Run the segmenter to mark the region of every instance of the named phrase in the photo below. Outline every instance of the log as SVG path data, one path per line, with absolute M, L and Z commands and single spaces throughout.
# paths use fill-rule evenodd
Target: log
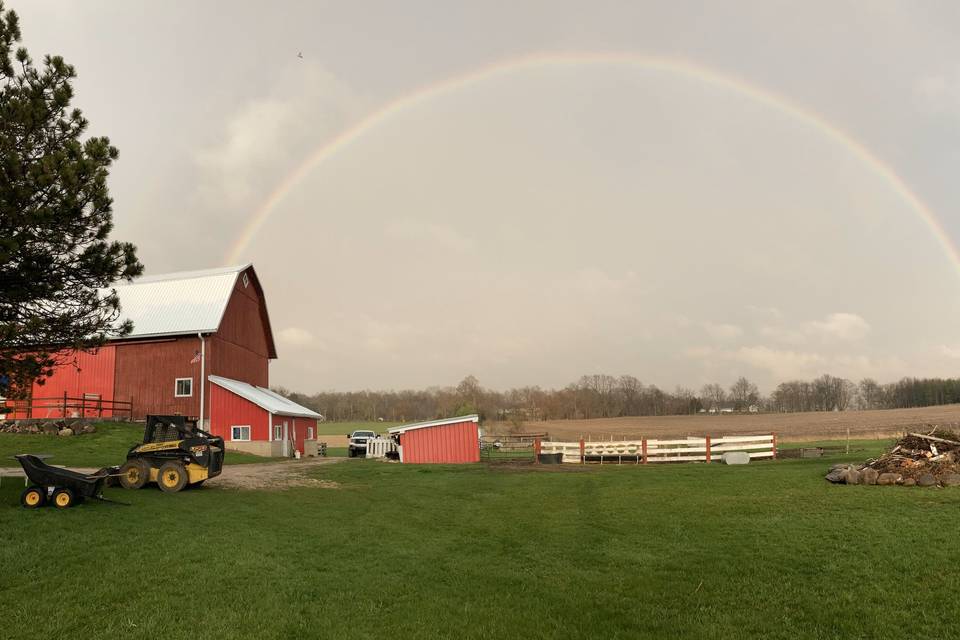
M 915 433 L 910 433 L 907 435 L 911 436 L 936 442 L 944 443 L 956 446 L 960 446 L 960 442 L 953 441 L 932 436 Z

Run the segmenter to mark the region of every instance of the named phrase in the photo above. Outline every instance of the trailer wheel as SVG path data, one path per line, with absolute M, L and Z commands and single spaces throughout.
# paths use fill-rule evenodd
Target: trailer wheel
M 73 491 L 68 488 L 60 488 L 55 491 L 52 497 L 52 502 L 55 507 L 59 509 L 65 509 L 74 505 L 76 501 Z
M 150 466 L 146 461 L 138 459 L 139 460 L 130 460 L 121 467 L 119 473 L 120 484 L 127 489 L 140 489 L 149 481 L 150 473 Z
M 42 507 L 46 501 L 46 491 L 42 488 L 35 486 L 31 486 L 22 492 L 21 497 L 21 503 L 24 507 L 33 509 Z
M 177 492 L 183 489 L 187 485 L 188 479 L 187 471 L 182 464 L 174 462 L 169 462 L 162 465 L 158 473 L 158 484 L 161 490 L 168 492 Z

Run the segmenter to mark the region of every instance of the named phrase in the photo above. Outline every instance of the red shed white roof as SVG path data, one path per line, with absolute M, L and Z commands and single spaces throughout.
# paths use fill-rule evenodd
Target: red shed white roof
M 313 418 L 321 419 L 322 415 L 266 388 L 255 386 L 248 383 L 218 376 L 210 375 L 208 378 L 210 382 L 215 384 L 276 415 Z
M 466 422 L 478 422 L 480 417 L 476 414 L 472 414 L 458 417 L 429 421 L 409 424 L 396 427 L 389 429 L 388 432 L 392 434 L 399 434 L 407 431 L 445 425 Z

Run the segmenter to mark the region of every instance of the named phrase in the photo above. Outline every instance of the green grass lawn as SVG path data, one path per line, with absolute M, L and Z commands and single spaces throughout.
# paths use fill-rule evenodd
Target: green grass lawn
M 830 485 L 822 478 L 831 462 L 864 458 L 864 451 L 855 456 L 753 463 L 742 468 L 715 464 L 526 467 L 515 465 L 414 466 L 356 460 L 312 469 L 314 477 L 338 483 L 340 487 L 241 492 L 207 487 L 170 496 L 150 489 L 132 493 L 110 488 L 108 495 L 133 505 L 85 504 L 67 511 L 19 509 L 19 485 L 0 486 L 0 593 L 0 638 L 296 638 L 940 638 L 951 637 L 960 613 L 957 530 L 960 490 Z
M 397 422 L 322 422 L 318 424 L 317 436 L 330 435 L 340 435 L 345 436 L 356 430 L 369 430 L 382 435 L 386 433 L 388 429 L 401 424 Z
M 127 452 L 132 445 L 142 441 L 144 429 L 143 425 L 124 423 L 103 423 L 96 425 L 97 433 L 66 437 L 36 434 L 16 434 L 0 433 L 0 467 L 19 467 L 19 463 L 11 457 L 21 453 L 48 454 L 52 456 L 47 462 L 58 465 L 96 468 L 121 464 L 125 461 Z M 268 458 L 242 453 L 228 452 L 225 457 L 225 464 L 238 464 L 266 462 L 279 459 Z

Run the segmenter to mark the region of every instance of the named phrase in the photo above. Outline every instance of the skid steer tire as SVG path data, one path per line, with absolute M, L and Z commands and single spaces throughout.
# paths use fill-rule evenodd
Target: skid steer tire
M 157 478 L 157 482 L 161 490 L 165 492 L 178 492 L 188 485 L 188 475 L 186 470 L 182 464 L 175 462 L 169 462 L 162 465 L 159 470 Z
M 120 468 L 119 476 L 120 484 L 126 489 L 140 489 L 149 481 L 150 475 L 150 466 L 145 460 L 140 459 L 129 461 Z

